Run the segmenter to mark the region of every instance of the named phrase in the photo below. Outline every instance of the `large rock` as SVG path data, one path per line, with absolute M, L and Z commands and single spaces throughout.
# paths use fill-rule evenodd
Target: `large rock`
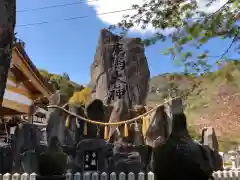
M 0 173 L 3 174 L 8 173 L 6 172 L 11 172 L 13 163 L 13 155 L 11 147 L 11 145 L 7 144 L 0 144 Z
M 146 134 L 145 143 L 151 147 L 155 147 L 157 145 L 163 144 L 168 138 L 172 131 L 172 127 L 173 115 L 178 114 L 180 114 L 184 112 L 183 107 L 183 103 L 182 99 L 178 98 L 180 99 L 174 99 L 157 108 L 157 109 L 150 114 L 150 122 L 149 127 Z
M 90 103 L 88 103 L 85 110 L 86 112 L 87 118 L 88 118 L 95 121 L 105 122 L 106 117 L 105 116 L 105 109 L 102 101 L 98 99 L 93 99 L 95 100 L 90 101 Z M 100 126 L 95 124 L 89 123 L 87 125 L 87 136 L 86 134 L 85 138 L 104 138 L 104 126 Z M 82 122 L 85 123 L 85 121 Z
M 40 148 L 40 142 L 41 134 L 39 130 L 36 125 L 32 124 L 24 123 L 20 123 L 16 128 L 13 136 L 13 140 L 11 144 L 12 149 L 14 158 L 14 166 L 13 170 L 14 172 L 18 172 L 23 169 L 23 172 L 36 172 L 37 168 L 37 156 L 39 152 Z
M 202 130 L 202 146 L 211 166 L 215 171 L 224 169 L 223 168 L 223 160 L 220 154 L 219 153 L 219 149 L 217 137 L 215 131 L 213 127 L 207 127 Z
M 207 127 L 203 129 L 202 132 L 203 145 L 207 145 L 213 150 L 219 151 L 217 150 L 219 150 L 217 137 L 215 132 L 214 128 L 210 127 Z
M 82 122 L 74 116 L 69 116 L 69 114 L 64 112 L 60 109 L 54 109 L 53 107 L 53 111 L 49 113 L 48 119 L 48 123 L 46 128 L 47 138 L 48 142 L 52 137 L 56 136 L 60 142 L 61 146 L 72 146 L 76 145 L 78 141 L 79 141 L 82 134 L 82 125 L 81 128 L 78 124 Z M 81 109 L 81 107 L 75 107 L 70 106 L 69 109 L 72 112 L 81 116 L 84 116 L 84 112 Z M 68 118 L 68 127 L 66 127 L 66 122 Z
M 139 105 L 144 104 L 147 96 L 148 90 L 148 83 L 150 76 L 148 65 L 146 58 L 144 54 L 144 46 L 139 38 L 125 38 L 123 39 L 118 36 L 113 34 L 107 30 L 104 29 L 100 31 L 100 35 L 97 49 L 93 64 L 91 66 L 91 84 L 93 88 L 93 94 L 94 98 L 102 100 L 106 104 L 113 104 L 118 99 L 125 99 L 126 103 L 129 108 L 133 105 Z M 120 94 L 118 97 L 118 93 Z
M 119 36 L 113 34 L 107 30 L 104 29 L 100 31 L 100 35 L 97 49 L 93 64 L 91 66 L 91 80 L 90 84 L 93 90 L 93 99 L 98 99 L 102 100 L 105 105 L 109 105 L 113 106 L 113 110 L 110 116 L 109 122 L 125 120 L 131 118 L 129 111 L 131 109 L 136 105 L 145 105 L 148 91 L 150 74 L 147 61 L 144 52 L 144 46 L 139 38 L 122 38 Z M 112 138 L 117 127 L 111 127 L 111 130 L 109 134 Z

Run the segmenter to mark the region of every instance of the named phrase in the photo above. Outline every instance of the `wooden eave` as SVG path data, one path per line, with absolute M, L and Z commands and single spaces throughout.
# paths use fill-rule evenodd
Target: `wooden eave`
M 23 47 L 19 44 L 15 44 L 13 48 L 13 57 L 14 57 L 15 53 L 14 55 L 15 52 L 17 56 L 18 57 L 12 58 L 12 64 L 18 68 L 25 77 L 23 82 L 25 85 L 36 93 L 36 98 L 39 97 L 44 97 L 48 98 L 52 93 L 53 95 L 53 90 L 49 83 L 48 83 L 40 73 L 36 67 L 27 55 Z M 21 60 L 18 59 L 20 58 Z M 26 78 L 27 76 L 27 80 Z
M 40 107 L 44 108 L 49 102 L 49 98 L 54 92 L 50 85 L 40 73 L 29 58 L 26 53 L 22 45 L 17 43 L 13 46 L 12 53 L 12 59 L 8 77 L 9 83 L 11 82 L 17 85 L 8 84 L 6 88 L 8 92 L 15 92 L 24 96 L 27 98 L 24 100 L 16 99 L 16 101 L 8 95 L 8 98 L 4 99 L 3 103 L 4 105 L 0 107 L 0 115 L 3 116 L 9 115 L 10 116 L 14 115 L 29 114 L 35 113 L 35 108 Z M 36 106 L 31 106 L 34 104 Z M 34 110 L 31 109 L 34 108 Z

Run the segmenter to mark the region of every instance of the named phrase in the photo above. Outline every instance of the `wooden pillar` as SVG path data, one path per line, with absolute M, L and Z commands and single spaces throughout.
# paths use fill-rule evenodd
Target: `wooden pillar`
M 1 108 L 6 85 L 6 84 L 8 73 L 8 69 L 9 71 L 12 55 L 12 45 L 14 38 L 14 32 L 16 20 L 16 0 L 0 0 L 0 106 Z

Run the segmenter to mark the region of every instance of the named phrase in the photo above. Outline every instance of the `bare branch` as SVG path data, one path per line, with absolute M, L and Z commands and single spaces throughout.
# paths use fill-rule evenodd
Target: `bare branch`
M 231 43 L 224 53 L 220 56 L 220 60 L 227 54 L 233 45 L 236 40 L 237 40 L 237 34 L 233 39 Z

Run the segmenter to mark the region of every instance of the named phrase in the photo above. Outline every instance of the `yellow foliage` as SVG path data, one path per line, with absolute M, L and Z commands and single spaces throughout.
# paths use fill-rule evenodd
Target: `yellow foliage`
M 48 78 L 50 78 L 50 76 L 47 70 L 41 69 L 39 71 L 43 77 Z
M 76 105 L 85 105 L 91 98 L 91 89 L 87 88 L 83 88 L 85 89 L 80 90 L 82 91 L 74 92 L 72 96 L 69 100 L 69 104 Z

